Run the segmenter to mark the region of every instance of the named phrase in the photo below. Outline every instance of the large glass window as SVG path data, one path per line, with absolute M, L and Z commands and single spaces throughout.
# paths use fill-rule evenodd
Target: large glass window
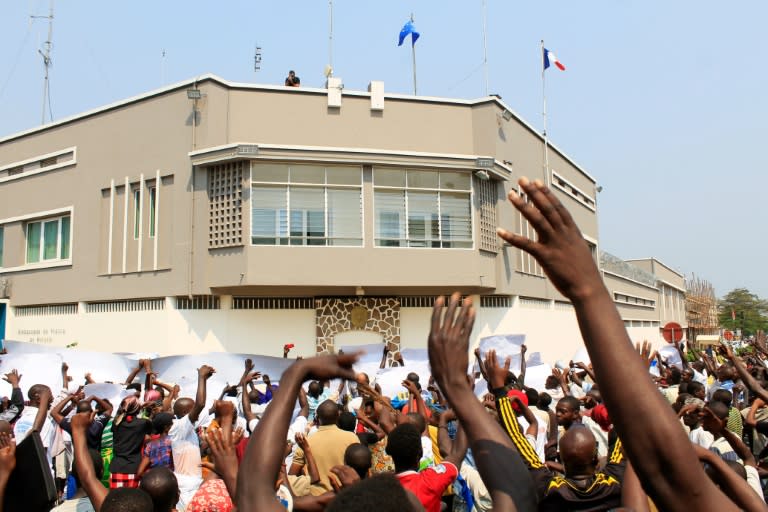
M 71 247 L 70 246 L 71 236 L 70 215 L 62 217 L 27 223 L 26 228 L 26 241 L 27 245 L 26 258 L 26 263 L 37 263 L 42 261 L 59 260 L 65 260 L 70 258 Z
M 471 212 L 471 174 L 467 172 L 417 170 L 388 168 L 375 168 L 374 173 L 374 192 L 375 242 L 377 246 L 400 247 L 468 248 L 473 247 Z
M 360 167 L 274 164 L 255 164 L 252 168 L 251 221 L 251 240 L 253 245 L 283 245 L 362 246 L 362 173 Z

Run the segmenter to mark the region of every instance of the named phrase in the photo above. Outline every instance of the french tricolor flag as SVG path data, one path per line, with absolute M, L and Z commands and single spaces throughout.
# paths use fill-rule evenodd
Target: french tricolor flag
M 558 68 L 563 71 L 567 68 L 558 60 L 554 53 L 545 48 L 543 50 L 543 59 L 544 71 L 548 68 L 553 64 Z

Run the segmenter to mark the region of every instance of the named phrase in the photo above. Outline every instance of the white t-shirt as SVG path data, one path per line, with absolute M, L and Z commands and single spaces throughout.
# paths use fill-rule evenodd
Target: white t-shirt
M 168 435 L 171 439 L 174 464 L 174 471 L 179 485 L 180 497 L 177 509 L 184 510 L 193 497 L 202 482 L 201 459 L 199 441 L 195 427 L 187 415 L 179 419 L 175 419 Z M 204 422 L 205 418 L 202 418 L 203 412 L 197 422 Z
M 36 417 L 38 412 L 38 407 L 26 406 L 22 412 L 14 426 L 13 433 L 17 444 L 23 441 L 32 429 Z M 47 416 L 42 426 L 40 434 L 43 446 L 46 448 L 47 457 L 50 465 L 53 455 L 51 450 L 55 436 L 57 426 L 51 417 Z

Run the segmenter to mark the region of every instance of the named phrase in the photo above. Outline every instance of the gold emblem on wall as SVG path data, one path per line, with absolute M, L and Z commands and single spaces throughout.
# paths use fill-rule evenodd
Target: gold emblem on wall
M 355 306 L 350 313 L 350 321 L 353 329 L 364 329 L 368 319 L 368 311 L 365 307 L 361 306 Z

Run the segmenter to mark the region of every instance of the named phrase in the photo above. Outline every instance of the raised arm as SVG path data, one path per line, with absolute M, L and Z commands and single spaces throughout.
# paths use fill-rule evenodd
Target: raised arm
M 32 428 L 33 431 L 41 432 L 44 424 L 48 416 L 48 410 L 53 398 L 49 388 L 45 387 L 40 394 L 40 404 Z
M 133 369 L 131 371 L 127 377 L 124 383 L 126 386 L 132 383 L 136 376 L 140 371 L 143 367 L 144 363 L 144 359 L 140 359 L 138 362 L 137 366 Z
M 537 499 L 528 470 L 517 455 L 511 441 L 498 424 L 485 411 L 483 406 L 476 398 L 465 373 L 468 367 L 469 339 L 475 319 L 475 312 L 470 299 L 465 300 L 457 315 L 461 295 L 455 292 L 446 309 L 442 296 L 436 300 L 433 309 L 428 345 L 430 365 L 434 377 L 457 416 L 467 436 L 480 474 L 493 499 L 494 508 L 497 512 L 537 510 Z
M 198 383 L 195 401 L 194 405 L 188 416 L 190 421 L 194 424 L 198 419 L 200 414 L 204 408 L 206 402 L 207 386 L 207 380 L 215 373 L 215 369 L 207 365 L 203 365 L 198 370 Z
M 6 487 L 13 471 L 16 465 L 16 460 L 15 453 L 16 445 L 13 439 L 8 433 L 2 432 L 0 435 L 0 512 L 2 512 Z
M 146 401 L 147 394 L 153 387 L 153 383 L 156 377 L 152 370 L 151 365 L 151 359 L 146 359 L 143 366 L 145 373 L 144 396 Z
M 303 433 L 299 432 L 295 436 L 295 440 L 299 447 L 302 449 L 306 463 L 307 473 L 310 479 L 310 483 L 315 484 L 321 481 L 316 461 L 306 437 Z
M 513 191 L 509 193 L 509 199 L 535 229 L 537 236 L 532 239 L 500 229 L 499 236 L 512 245 L 533 255 L 556 287 L 574 306 L 581 331 L 605 402 L 618 433 L 645 489 L 659 509 L 674 511 L 707 510 L 736 511 L 736 506 L 709 481 L 697 459 L 690 442 L 670 407 L 648 377 L 648 370 L 635 355 L 623 322 L 606 288 L 583 235 L 570 214 L 550 190 L 539 181 L 534 182 L 522 177 L 518 182 L 530 200 L 525 200 Z M 633 401 L 627 401 L 623 388 L 630 383 L 633 387 Z
M 749 512 L 764 512 L 766 509 L 766 503 L 756 493 L 743 478 L 727 465 L 723 459 L 713 452 L 695 444 L 692 446 L 701 461 L 712 467 L 714 475 L 714 479 L 728 498 L 734 502 L 740 509 Z M 705 510 L 720 510 L 715 508 L 704 509 Z
M 61 423 L 64 418 L 63 409 L 71 403 L 77 401 L 77 394 L 68 394 L 66 398 L 60 401 L 51 409 L 50 414 L 53 419 L 57 425 Z
M 723 345 L 725 357 L 732 362 L 739 375 L 742 380 L 751 391 L 764 402 L 768 402 L 768 391 L 762 387 L 756 379 L 748 372 L 739 358 L 735 356 L 730 346 L 726 345 Z
M 74 450 L 75 468 L 81 484 L 90 500 L 95 512 L 99 512 L 108 492 L 96 476 L 91 457 L 88 452 L 86 434 L 88 427 L 93 420 L 94 414 L 85 412 L 74 415 L 71 421 L 72 435 Z
M 520 372 L 518 376 L 519 387 L 524 390 L 525 385 L 524 383 L 527 365 L 525 356 L 527 351 L 527 347 L 524 343 L 521 346 L 521 367 Z
M 285 510 L 275 498 L 275 486 L 281 466 L 286 437 L 299 388 L 305 379 L 312 378 L 320 380 L 338 377 L 354 380 L 355 376 L 351 367 L 356 358 L 355 354 L 339 356 L 332 355 L 298 360 L 285 371 L 281 378 L 281 385 L 252 436 L 238 474 L 237 508 L 242 511 L 258 510 L 268 512 Z
M 12 389 L 10 400 L 10 405 L 9 409 L 0 413 L 0 419 L 1 419 L 11 422 L 21 413 L 24 408 L 24 397 L 20 387 L 20 380 L 22 376 L 18 372 L 15 368 L 3 377 L 3 380 L 7 382 L 11 385 Z
M 112 404 L 101 398 L 94 395 L 92 395 L 86 399 L 90 402 L 95 400 L 103 411 L 103 415 L 107 417 L 111 417 L 113 410 Z
M 252 420 L 256 419 L 256 415 L 252 411 L 250 398 L 248 389 L 246 385 L 254 379 L 258 372 L 255 373 L 245 374 L 240 381 L 241 389 L 241 399 L 243 414 L 248 425 Z

